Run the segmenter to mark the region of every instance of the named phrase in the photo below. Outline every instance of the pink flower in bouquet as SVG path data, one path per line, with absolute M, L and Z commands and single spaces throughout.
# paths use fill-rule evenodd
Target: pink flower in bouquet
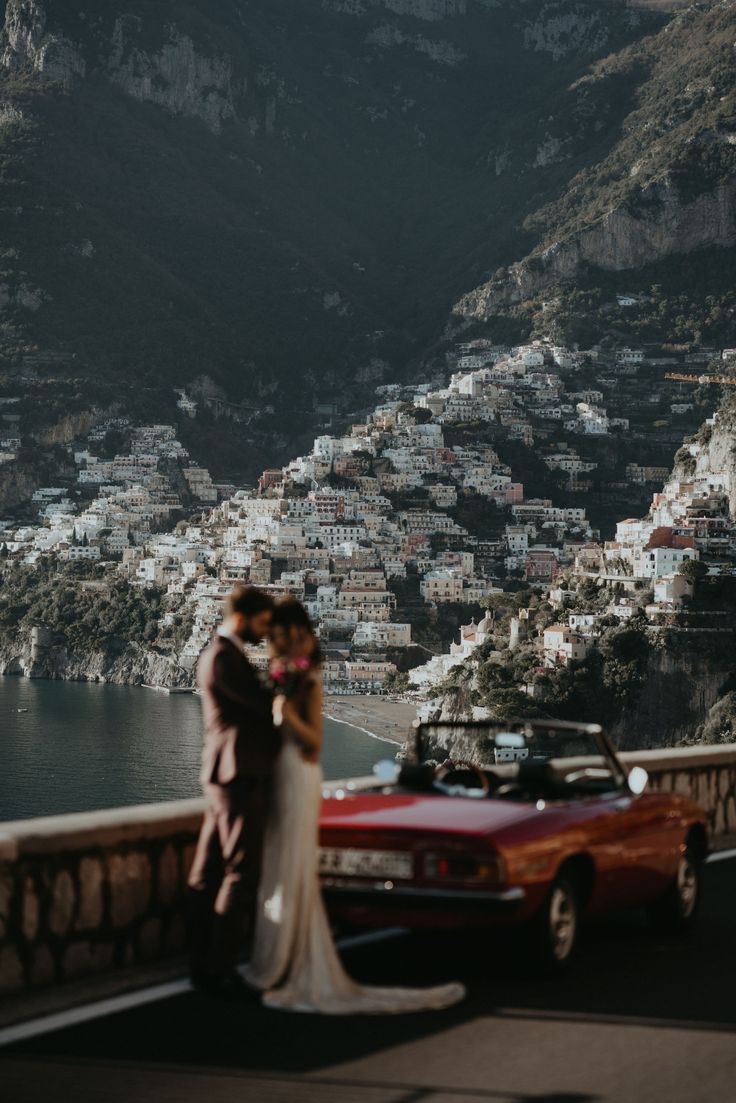
M 308 656 L 299 656 L 294 658 L 274 658 L 270 665 L 270 677 L 275 690 L 287 697 L 291 697 L 301 689 L 304 683 L 305 676 L 312 667 L 312 662 Z

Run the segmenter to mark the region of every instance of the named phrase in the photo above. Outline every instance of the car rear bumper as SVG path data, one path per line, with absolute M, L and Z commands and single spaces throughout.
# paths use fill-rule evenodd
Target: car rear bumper
M 524 909 L 526 894 L 523 888 L 515 886 L 496 890 L 474 889 L 446 889 L 385 884 L 359 885 L 355 881 L 324 878 L 322 882 L 323 893 L 330 915 L 336 919 L 365 926 L 383 925 L 387 923 L 424 928 L 465 926 L 469 923 L 482 926 L 490 922 L 518 918 Z

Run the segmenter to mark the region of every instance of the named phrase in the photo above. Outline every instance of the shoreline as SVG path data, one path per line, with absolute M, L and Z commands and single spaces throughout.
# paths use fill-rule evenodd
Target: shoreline
M 377 740 L 401 747 L 405 745 L 410 734 L 416 715 L 416 705 L 402 701 L 393 701 L 381 696 L 363 695 L 348 696 L 326 695 L 324 701 L 323 712 L 326 718 L 352 727 Z
M 394 700 L 378 695 L 341 695 L 325 694 L 322 713 L 326 718 L 350 727 L 378 741 L 401 747 L 405 745 L 410 735 L 416 716 L 417 704 L 399 700 Z M 49 671 L 33 674 L 23 670 L 2 669 L 0 676 L 35 681 L 117 686 L 140 689 L 175 696 L 200 696 L 195 686 L 167 686 L 130 679 L 117 680 L 99 676 L 93 677 L 81 677 L 55 676 Z

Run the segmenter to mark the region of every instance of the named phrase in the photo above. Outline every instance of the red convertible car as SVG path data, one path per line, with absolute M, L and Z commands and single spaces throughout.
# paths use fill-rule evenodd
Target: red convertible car
M 582 915 L 647 905 L 654 920 L 672 929 L 685 929 L 694 921 L 700 892 L 700 869 L 708 850 L 705 812 L 680 794 L 647 792 L 647 773 L 638 766 L 627 773 L 599 725 L 547 721 L 522 721 L 500 727 L 485 722 L 418 725 L 413 751 L 404 763 L 380 762 L 373 777 L 326 785 L 321 822 L 320 870 L 327 906 L 334 921 L 353 926 L 402 926 L 410 928 L 461 928 L 491 925 L 525 925 L 533 935 L 533 946 L 544 965 L 555 968 L 565 965 L 573 952 Z

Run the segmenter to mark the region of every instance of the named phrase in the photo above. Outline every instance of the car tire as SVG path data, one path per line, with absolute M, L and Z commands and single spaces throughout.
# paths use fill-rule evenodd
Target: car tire
M 532 922 L 531 937 L 531 948 L 534 961 L 538 969 L 547 974 L 556 974 L 565 970 L 572 960 L 577 946 L 581 915 L 581 894 L 573 876 L 563 870 L 555 878 L 539 911 Z
M 693 846 L 688 845 L 679 858 L 677 873 L 664 894 L 648 908 L 650 922 L 655 929 L 666 933 L 685 934 L 695 926 L 701 894 L 702 857 Z

